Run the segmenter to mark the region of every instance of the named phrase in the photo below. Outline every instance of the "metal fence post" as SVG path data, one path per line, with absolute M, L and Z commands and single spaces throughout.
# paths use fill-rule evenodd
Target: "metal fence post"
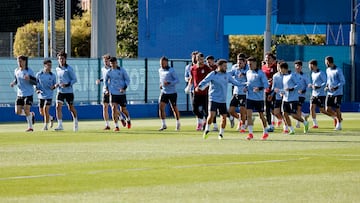
M 8 51 L 10 51 L 9 55 L 11 59 L 13 56 L 13 32 L 10 32 L 10 48 L 9 46 L 10 50 Z
M 148 59 L 146 58 L 144 59 L 145 65 L 145 87 L 144 90 L 145 88 L 144 96 L 145 94 L 144 102 L 147 103 L 148 103 Z

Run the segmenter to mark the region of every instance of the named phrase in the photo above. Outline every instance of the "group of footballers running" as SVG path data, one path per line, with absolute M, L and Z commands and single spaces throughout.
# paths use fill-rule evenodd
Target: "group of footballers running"
M 341 69 L 335 65 L 333 57 L 329 56 L 325 57 L 326 73 L 319 69 L 317 60 L 311 60 L 308 65 L 311 72 L 310 77 L 302 72 L 302 61 L 294 61 L 295 71 L 290 71 L 287 63 L 283 61 L 277 61 L 275 55 L 271 53 L 266 53 L 263 66 L 259 68 L 254 57 L 247 57 L 243 54 L 238 54 L 237 63 L 232 66 L 231 70 L 227 72 L 227 61 L 223 59 L 216 60 L 213 56 L 204 57 L 202 53 L 195 51 L 191 54 L 191 63 L 185 67 L 186 93 L 191 93 L 192 108 L 197 120 L 196 130 L 203 131 L 203 138 L 207 138 L 213 123 L 213 131 L 219 131 L 219 139 L 223 138 L 227 117 L 230 117 L 231 127 L 235 126 L 233 119 L 239 120 L 238 129 L 241 133 L 249 132 L 247 139 L 253 139 L 253 111 L 258 112 L 262 124 L 263 132 L 262 139 L 266 140 L 270 133 L 274 131 L 274 116 L 279 127 L 283 122 L 283 133 L 295 134 L 290 117 L 296 120 L 296 126 L 300 127 L 301 122 L 304 126 L 304 133 L 308 132 L 309 124 L 307 120 L 309 115 L 302 112 L 302 106 L 305 100 L 305 92 L 311 88 L 310 111 L 313 122 L 313 128 L 319 128 L 316 118 L 316 106 L 323 113 L 334 119 L 335 130 L 341 130 L 342 118 L 340 108 L 345 80 Z M 17 85 L 16 114 L 25 116 L 28 124 L 27 132 L 33 131 L 34 113 L 29 111 L 33 101 L 34 85 L 39 99 L 39 110 L 44 119 L 43 131 L 52 126 L 53 117 L 49 115 L 49 111 L 53 95 L 53 90 L 58 89 L 56 100 L 56 114 L 58 125 L 55 130 L 59 131 L 63 130 L 62 117 L 62 106 L 66 102 L 69 110 L 72 114 L 74 126 L 73 130 L 78 132 L 78 119 L 77 112 L 74 106 L 74 95 L 72 87 L 77 81 L 73 68 L 66 63 L 66 52 L 61 52 L 57 55 L 59 64 L 56 68 L 56 75 L 51 72 L 51 60 L 44 60 L 44 69 L 35 75 L 27 64 L 27 57 L 21 56 L 17 57 L 18 66 L 14 71 L 15 79 L 10 84 L 11 88 Z M 96 84 L 103 83 L 103 115 L 105 123 L 105 130 L 110 130 L 108 110 L 109 103 L 111 103 L 115 131 L 119 131 L 118 121 L 120 120 L 123 126 L 131 127 L 130 115 L 126 108 L 126 89 L 131 82 L 125 69 L 118 66 L 116 58 L 109 55 L 103 55 L 102 79 L 96 80 Z M 160 82 L 159 115 L 161 122 L 160 132 L 167 129 L 165 118 L 165 106 L 169 102 L 176 119 L 176 130 L 180 130 L 180 115 L 176 105 L 177 95 L 175 86 L 179 81 L 174 69 L 168 65 L 168 59 L 163 56 L 160 60 L 159 77 Z M 228 82 L 233 85 L 233 92 L 229 109 L 226 107 Z M 217 114 L 221 115 L 221 122 L 219 127 L 216 121 Z M 117 109 L 120 104 L 120 111 Z
M 226 71 L 227 61 L 220 58 L 215 64 L 213 55 L 206 57 L 206 62 L 203 54 L 194 50 L 191 55 L 193 62 L 185 67 L 185 80 L 187 84 L 185 92 L 191 94 L 192 108 L 197 120 L 196 130 L 203 131 L 203 137 L 206 139 L 210 130 L 210 124 L 214 124 L 213 131 L 219 131 L 219 139 L 223 138 L 226 121 L 226 117 L 230 117 L 231 127 L 234 126 L 233 118 L 239 121 L 238 130 L 244 134 L 248 128 L 248 140 L 253 139 L 253 111 L 258 112 L 262 125 L 263 130 L 262 139 L 266 140 L 270 133 L 274 131 L 275 117 L 277 120 L 277 126 L 283 125 L 283 133 L 296 134 L 291 122 L 290 116 L 296 120 L 296 127 L 299 128 L 302 122 L 304 127 L 303 132 L 307 133 L 309 129 L 308 114 L 303 113 L 302 109 L 306 96 L 306 91 L 311 90 L 310 107 L 310 113 L 312 118 L 313 124 L 312 128 L 319 128 L 316 118 L 316 110 L 318 106 L 321 113 L 325 114 L 334 119 L 335 130 L 342 130 L 341 126 L 342 118 L 340 108 L 345 81 L 343 73 L 341 69 L 335 65 L 333 57 L 329 56 L 325 57 L 326 72 L 319 69 L 317 60 L 313 60 L 309 61 L 308 66 L 311 72 L 311 76 L 303 73 L 302 68 L 302 61 L 298 60 L 294 62 L 294 71 L 289 70 L 289 64 L 281 60 L 277 61 L 275 55 L 271 53 L 266 53 L 264 61 L 260 69 L 257 64 L 258 60 L 253 57 L 247 57 L 243 54 L 237 54 L 237 63 L 233 65 L 230 71 Z M 227 83 L 233 84 L 233 93 L 228 110 L 226 107 Z M 222 117 L 220 130 L 216 122 L 216 116 L 218 113 Z M 236 111 L 238 107 L 240 111 Z
M 62 119 L 62 106 L 66 103 L 68 108 L 71 113 L 73 120 L 73 131 L 79 131 L 77 112 L 74 105 L 74 94 L 73 85 L 77 82 L 77 78 L 73 68 L 66 63 L 67 54 L 62 51 L 57 54 L 58 65 L 56 68 L 56 75 L 52 71 L 52 63 L 50 59 L 43 60 L 43 69 L 35 75 L 32 69 L 28 67 L 28 58 L 24 55 L 17 57 L 18 66 L 14 72 L 14 79 L 10 84 L 11 87 L 17 86 L 17 98 L 15 102 L 15 112 L 19 115 L 25 116 L 28 124 L 26 132 L 30 132 L 34 131 L 33 126 L 35 119 L 35 113 L 30 111 L 30 108 L 33 103 L 34 86 L 39 99 L 39 112 L 44 118 L 44 125 L 42 130 L 46 131 L 53 126 L 54 117 L 49 115 L 49 110 L 52 103 L 53 93 L 57 88 L 56 103 L 56 115 L 58 126 L 53 130 L 58 131 L 64 130 Z M 102 69 L 102 75 L 101 79 L 96 80 L 96 84 L 103 83 L 103 97 L 102 101 L 103 107 L 103 115 L 105 123 L 105 130 L 110 130 L 108 110 L 109 103 L 111 103 L 114 126 L 114 131 L 119 131 L 119 119 L 124 127 L 131 128 L 130 115 L 126 108 L 127 101 L 126 98 L 126 90 L 130 83 L 130 79 L 125 69 L 118 66 L 117 58 L 106 54 L 103 58 L 104 67 Z M 118 107 L 120 104 L 120 111 Z

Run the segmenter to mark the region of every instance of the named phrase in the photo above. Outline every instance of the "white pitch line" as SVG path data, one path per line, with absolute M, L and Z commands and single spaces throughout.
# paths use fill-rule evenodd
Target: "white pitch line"
M 306 158 L 300 158 L 298 159 L 279 160 L 270 160 L 258 161 L 240 162 L 231 162 L 223 163 L 205 164 L 197 164 L 193 165 L 177 166 L 171 168 L 191 168 L 198 167 L 211 166 L 215 166 L 232 165 L 250 165 L 255 164 L 270 163 L 287 162 L 293 161 L 297 161 L 305 159 L 308 159 Z
M 0 181 L 6 180 L 10 180 L 25 179 L 39 178 L 48 177 L 63 176 L 67 175 L 65 174 L 44 174 L 42 175 L 36 175 L 24 176 L 20 176 L 8 177 L 0 178 Z
M 91 171 L 87 173 L 89 174 L 93 174 L 106 173 L 121 172 L 136 171 L 142 171 L 151 170 L 154 168 L 130 168 L 128 169 L 115 169 L 101 170 Z

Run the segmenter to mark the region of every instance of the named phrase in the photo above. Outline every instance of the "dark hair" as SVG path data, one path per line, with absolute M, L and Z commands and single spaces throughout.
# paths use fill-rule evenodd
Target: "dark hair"
M 303 65 L 302 61 L 298 60 L 297 59 L 294 63 L 295 65 L 299 65 L 302 66 Z
M 330 63 L 334 63 L 334 58 L 331 56 L 327 56 L 325 59 Z
M 309 61 L 309 65 L 310 64 L 317 66 L 318 64 L 317 60 L 313 59 Z
M 272 53 L 271 52 L 267 52 L 265 55 L 269 56 L 275 60 L 276 60 L 276 56 Z
M 243 53 L 240 53 L 237 55 L 237 59 L 243 58 L 244 60 L 246 57 L 247 56 Z
M 191 56 L 197 55 L 199 52 L 200 51 L 193 51 L 191 54 Z
M 228 62 L 224 59 L 219 59 L 217 62 L 217 66 L 220 66 L 224 64 L 225 63 L 226 63 Z
M 200 52 L 198 52 L 196 56 L 199 57 L 204 57 L 204 54 Z
M 44 65 L 50 63 L 51 65 L 52 61 L 49 59 L 44 59 L 43 63 Z
M 26 61 L 27 59 L 27 57 L 23 55 L 21 55 L 16 58 L 18 59 L 22 59 L 20 60 Z
M 115 57 L 111 57 L 109 61 L 112 62 L 116 62 L 117 60 L 117 58 Z
M 210 55 L 206 57 L 206 60 L 215 60 L 214 56 Z
M 65 51 L 61 50 L 63 51 L 60 51 L 57 55 L 57 57 L 62 56 L 66 59 L 67 57 L 67 53 L 66 55 Z
M 256 59 L 253 57 L 251 56 L 246 60 L 251 61 L 255 61 L 256 63 Z
M 160 63 L 162 61 L 168 61 L 168 58 L 166 56 L 162 56 L 160 59 Z
M 280 68 L 288 69 L 288 64 L 286 62 L 282 62 L 278 65 L 280 65 Z
M 110 59 L 111 58 L 110 54 L 106 54 L 101 57 L 104 59 Z

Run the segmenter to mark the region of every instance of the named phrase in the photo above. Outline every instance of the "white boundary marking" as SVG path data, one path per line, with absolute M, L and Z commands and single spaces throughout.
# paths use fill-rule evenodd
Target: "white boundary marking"
M 53 177 L 60 176 L 64 176 L 67 174 L 43 174 L 41 175 L 36 175 L 24 176 L 20 176 L 8 177 L 0 178 L 0 181 L 9 180 L 25 179 L 41 178 L 46 177 Z

